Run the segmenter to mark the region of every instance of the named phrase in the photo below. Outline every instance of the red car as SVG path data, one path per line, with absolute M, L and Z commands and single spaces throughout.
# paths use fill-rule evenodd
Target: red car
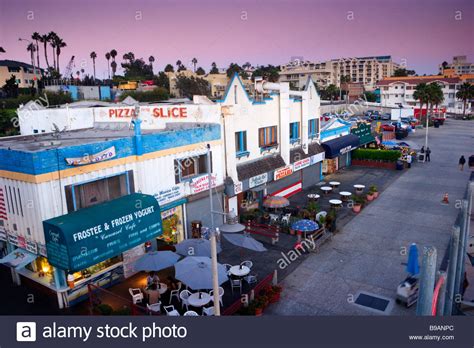
M 384 131 L 393 131 L 391 132 L 395 131 L 395 127 L 389 124 L 385 124 L 381 126 L 381 129 Z

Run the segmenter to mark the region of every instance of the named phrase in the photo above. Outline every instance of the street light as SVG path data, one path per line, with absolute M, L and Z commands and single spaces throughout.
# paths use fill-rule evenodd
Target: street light
M 37 93 L 38 91 L 38 83 L 36 73 L 36 69 L 34 57 L 34 51 L 39 49 L 40 48 L 31 41 L 27 39 L 21 38 L 19 38 L 19 41 L 25 41 L 32 45 L 33 45 L 34 50 L 33 50 L 31 50 L 31 59 L 33 67 L 34 80 L 34 84 L 36 91 Z

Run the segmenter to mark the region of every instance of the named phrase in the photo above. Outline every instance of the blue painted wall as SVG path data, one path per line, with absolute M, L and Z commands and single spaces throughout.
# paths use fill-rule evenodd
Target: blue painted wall
M 100 96 L 101 100 L 112 100 L 112 97 L 111 90 L 110 86 L 100 86 Z
M 78 168 L 74 166 L 67 165 L 65 158 L 77 157 L 81 157 L 87 154 L 94 154 L 104 150 L 115 145 L 116 155 L 114 159 L 137 155 L 134 136 L 117 139 L 98 141 L 94 143 L 72 146 L 62 147 L 58 149 L 52 149 L 33 152 L 3 149 L 0 149 L 0 170 L 4 170 L 34 175 L 43 174 L 71 168 Z M 142 140 L 143 154 L 164 150 L 176 147 L 194 144 L 201 142 L 217 140 L 221 139 L 220 126 L 216 124 L 211 124 L 205 126 L 188 129 L 162 132 L 151 134 L 142 135 Z

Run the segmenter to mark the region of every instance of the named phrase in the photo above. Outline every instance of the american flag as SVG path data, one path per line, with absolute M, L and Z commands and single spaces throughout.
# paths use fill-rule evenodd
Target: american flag
M 5 199 L 4 192 L 3 188 L 0 188 L 0 219 L 7 220 L 7 213 L 5 203 Z

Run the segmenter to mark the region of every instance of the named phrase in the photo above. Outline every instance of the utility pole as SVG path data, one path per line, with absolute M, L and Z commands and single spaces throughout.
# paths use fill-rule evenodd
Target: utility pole
M 214 313 L 215 316 L 220 316 L 220 308 L 219 287 L 218 278 L 217 255 L 217 236 L 219 232 L 217 228 L 214 231 L 214 218 L 212 190 L 211 156 L 210 144 L 207 144 L 207 164 L 208 176 L 209 192 L 210 206 L 211 228 L 211 234 L 210 238 L 211 246 L 211 266 L 213 286 L 213 291 Z
M 421 316 L 426 316 L 431 315 L 432 304 L 434 288 L 435 284 L 436 270 L 437 252 L 435 247 L 431 246 L 424 248 L 423 258 L 421 271 L 420 278 L 420 288 L 419 293 L 420 293 L 417 305 L 416 315 Z

